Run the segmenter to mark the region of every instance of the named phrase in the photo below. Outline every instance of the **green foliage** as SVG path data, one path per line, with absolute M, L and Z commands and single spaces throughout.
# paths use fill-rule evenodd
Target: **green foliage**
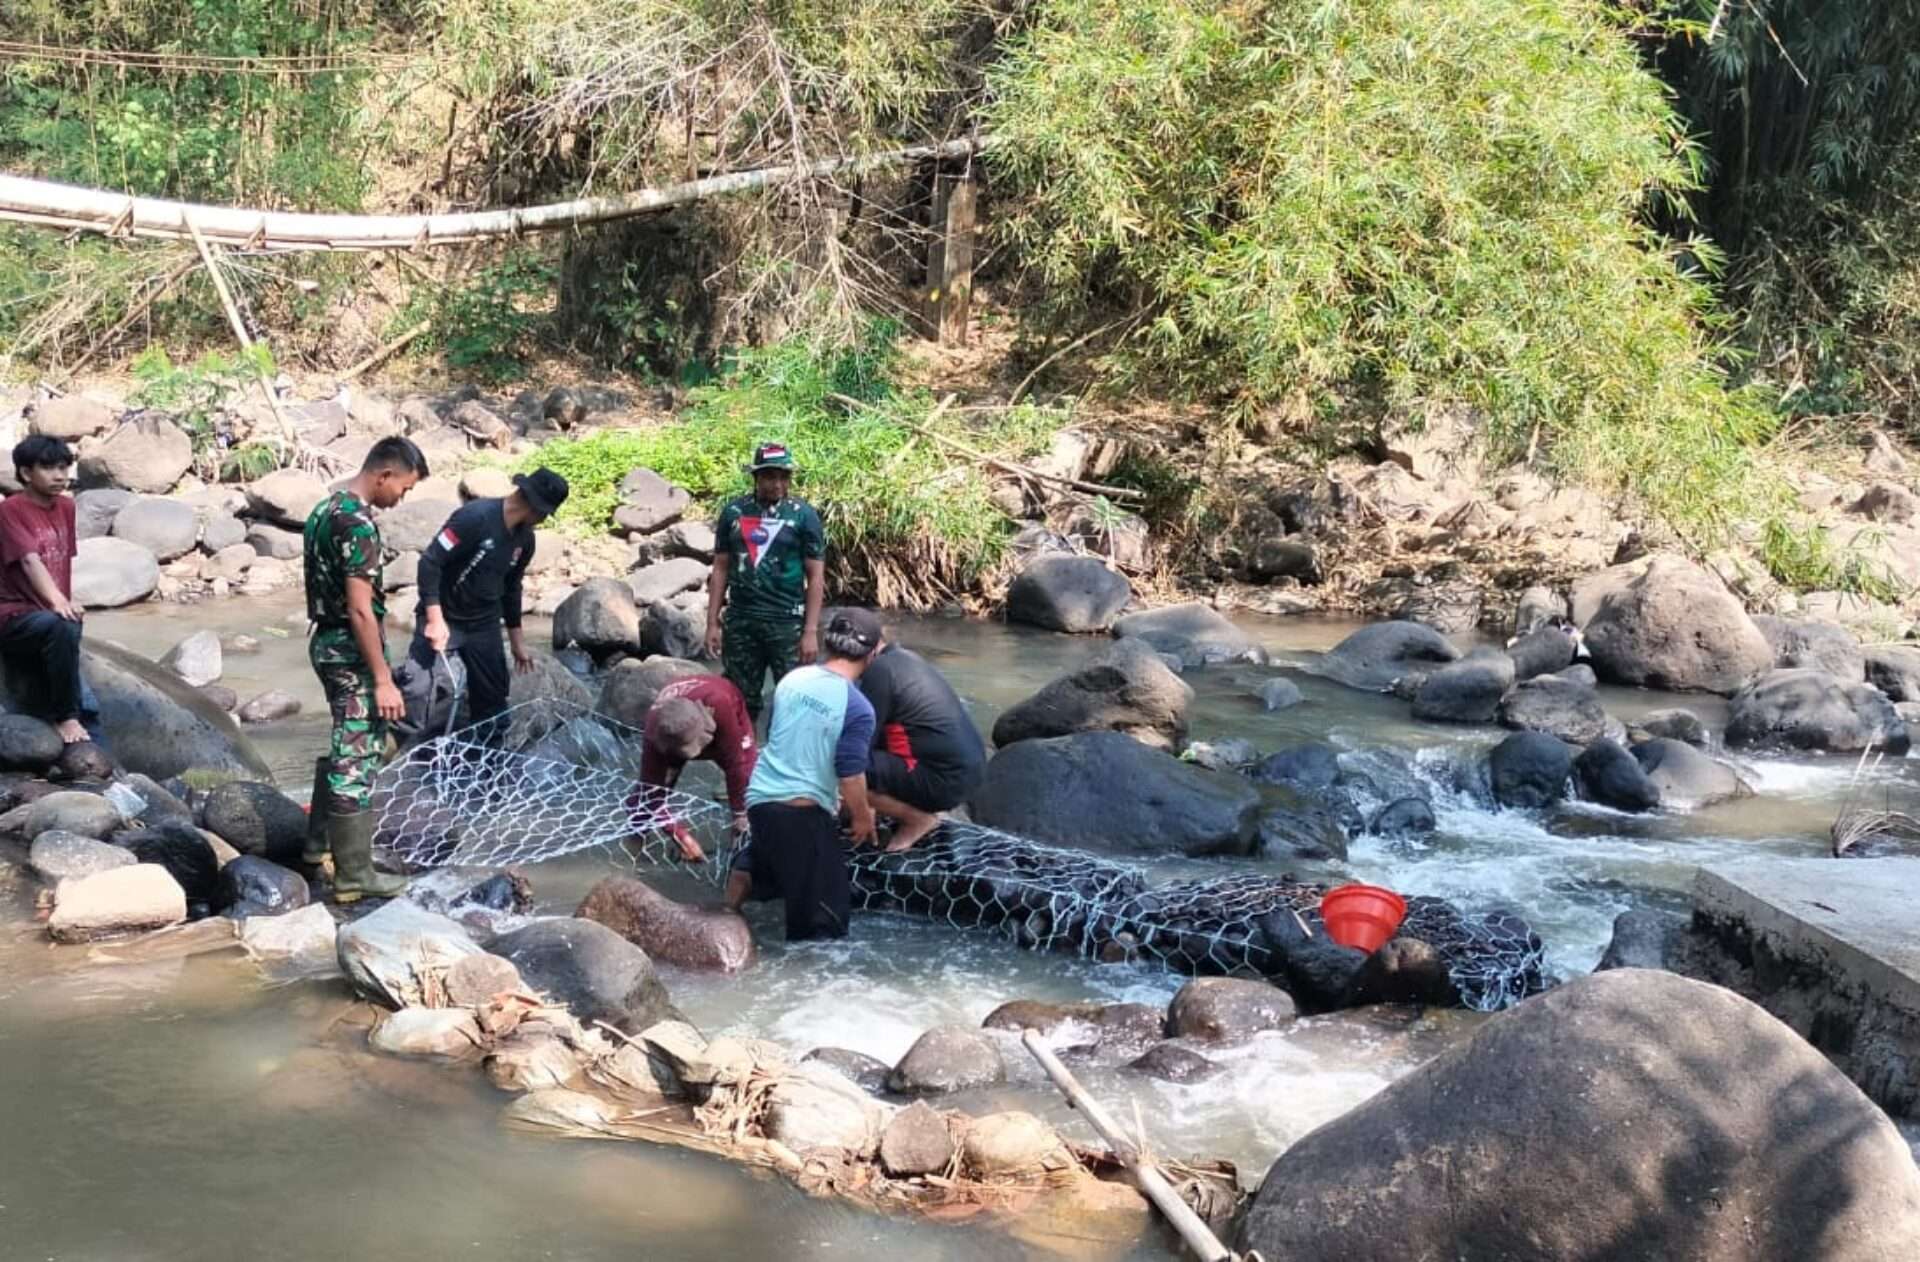
M 176 365 L 161 344 L 152 345 L 133 360 L 132 372 L 137 384 L 128 402 L 167 413 L 192 439 L 196 473 L 209 480 L 230 475 L 256 477 L 278 466 L 278 458 L 271 448 L 251 442 L 229 452 L 216 422 L 219 411 L 251 384 L 263 370 L 270 378 L 275 368 L 267 345 L 256 342 L 248 351 L 230 355 L 209 351 L 189 365 Z
M 1116 304 L 1138 319 L 1114 362 L 1125 380 L 1161 382 L 1216 397 L 1226 382 L 1242 416 L 1277 400 L 1306 415 L 1336 399 L 1415 411 L 1430 403 L 1466 403 L 1484 414 L 1495 455 L 1513 456 L 1537 444 L 1563 473 L 1632 490 L 1681 528 L 1708 537 L 1755 503 L 1749 447 L 1769 432 L 1770 418 L 1753 397 L 1728 391 L 1704 328 L 1715 320 L 1711 295 L 1635 217 L 1650 191 L 1682 192 L 1692 185 L 1684 141 L 1661 92 L 1598 0 L 1275 0 L 1226 8 L 1190 0 L 1055 0 L 995 69 L 991 160 L 1026 195 L 1004 221 L 1041 293 L 1033 321 L 1107 322 Z
M 1836 552 L 1822 527 L 1811 524 L 1795 527 L 1775 518 L 1764 523 L 1760 553 L 1761 559 L 1773 577 L 1796 591 L 1844 591 L 1896 606 L 1906 594 L 1905 585 L 1883 565 L 1876 564 L 1856 548 Z
M 460 286 L 420 298 L 395 323 L 409 326 L 424 318 L 431 326 L 426 341 L 443 349 L 448 365 L 499 384 L 524 377 L 524 362 L 532 342 L 549 322 L 555 273 L 552 266 L 530 250 L 517 250 L 481 270 Z
M 926 394 L 893 385 L 897 326 L 877 320 L 857 343 L 822 347 L 798 338 L 738 355 L 715 383 L 694 390 L 682 420 L 648 430 L 606 430 L 581 440 L 552 440 L 521 463 L 524 470 L 544 464 L 567 477 L 573 489 L 558 519 L 575 530 L 603 531 L 618 505 L 617 483 L 635 467 L 647 467 L 691 490 L 704 510 L 752 488 L 744 467 L 755 444 L 772 439 L 787 443 L 797 460 L 796 492 L 819 507 L 849 584 L 872 598 L 916 604 L 967 589 L 1000 558 L 1010 525 L 989 499 L 990 480 L 976 466 L 961 464 L 910 427 L 927 425 L 934 401 Z M 968 444 L 1021 457 L 1043 447 L 1062 417 L 1042 409 L 1024 406 L 981 429 L 964 431 Z M 833 397 L 857 399 L 863 406 L 850 408 Z

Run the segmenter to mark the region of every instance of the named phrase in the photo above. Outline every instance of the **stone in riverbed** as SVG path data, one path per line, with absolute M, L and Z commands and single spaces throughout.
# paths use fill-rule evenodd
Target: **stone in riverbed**
M 1166 1036 L 1215 1043 L 1240 1043 L 1261 1032 L 1286 1028 L 1296 1019 L 1297 1008 L 1287 992 L 1265 982 L 1238 978 L 1210 977 L 1190 979 L 1176 994 L 1168 1010 L 1166 1020 Z
M 1885 695 L 1869 684 L 1842 681 L 1825 672 L 1809 669 L 1772 670 L 1733 698 L 1725 738 L 1728 746 L 1819 751 L 1852 752 L 1873 748 L 1896 756 L 1906 753 L 1911 741 L 1907 728 Z
M 1045 553 L 1033 559 L 1010 585 L 1006 599 L 1007 621 L 1068 633 L 1107 631 L 1133 596 L 1128 580 L 1097 557 Z
M 255 724 L 273 722 L 288 718 L 299 713 L 302 707 L 299 699 L 284 691 L 273 689 L 262 693 L 243 704 L 239 709 L 237 716 L 242 723 Z
M 893 1115 L 881 1137 L 879 1153 L 882 1166 L 892 1176 L 899 1178 L 946 1173 L 958 1151 L 944 1116 L 922 1101 L 917 1101 Z
M 253 958 L 279 964 L 292 964 L 305 973 L 337 969 L 337 927 L 332 915 L 323 904 L 311 904 L 282 916 L 249 917 L 241 923 L 238 931 L 240 940 Z
M 86 609 L 115 608 L 142 600 L 153 592 L 159 583 L 159 566 L 153 554 L 144 547 L 121 538 L 103 537 L 81 540 L 77 544 L 72 573 L 72 598 Z
M 731 974 L 750 966 L 756 958 L 752 933 L 745 920 L 735 911 L 702 909 L 676 902 L 635 878 L 610 876 L 591 888 L 574 915 L 604 925 L 661 962 L 695 970 Z
M 185 921 L 187 914 L 186 895 L 170 873 L 158 865 L 139 863 L 65 881 L 56 887 L 54 908 L 48 928 L 55 941 L 82 942 L 110 936 L 161 928 Z
M 1301 703 L 1305 699 L 1298 685 L 1291 680 L 1283 678 L 1267 680 L 1261 687 L 1259 694 L 1264 710 L 1271 711 L 1290 708 Z
M 970 1119 L 962 1143 L 963 1164 L 974 1176 L 987 1178 L 1012 1175 L 1040 1175 L 1065 1158 L 1061 1139 L 1045 1122 L 1029 1113 L 1010 1111 Z
M 1655 738 L 1667 738 L 1677 740 L 1700 749 L 1706 748 L 1710 742 L 1710 734 L 1704 722 L 1690 710 L 1678 708 L 1655 711 L 1644 715 L 1632 725 L 1636 740 Z
M 1204 1082 L 1223 1073 L 1223 1066 L 1197 1053 L 1170 1043 L 1162 1043 L 1150 1049 L 1144 1054 L 1128 1064 L 1127 1068 L 1149 1077 L 1172 1083 L 1181 1084 Z
M 1582 583 L 1594 594 L 1594 611 L 1584 627 L 1595 670 L 1612 682 L 1655 688 L 1732 694 L 1773 664 L 1774 648 L 1718 578 L 1686 559 L 1659 554 L 1642 563 L 1617 567 Z M 1582 604 L 1581 585 L 1576 586 L 1576 608 Z
M 596 711 L 635 729 L 643 729 L 647 712 L 665 687 L 679 679 L 702 676 L 708 673 L 697 662 L 672 657 L 657 657 L 643 661 L 627 659 L 620 662 L 605 674 Z
M 134 492 L 113 488 L 83 490 L 74 496 L 77 539 L 85 539 L 109 536 L 114 517 L 137 498 Z
M 1376 836 L 1393 837 L 1420 836 L 1437 831 L 1437 821 L 1431 805 L 1422 798 L 1409 796 L 1397 799 L 1383 806 L 1368 824 L 1368 831 Z
M 619 530 L 634 534 L 649 534 L 677 522 L 691 505 L 691 494 L 650 469 L 636 468 L 625 475 L 618 488 L 622 504 L 615 514 L 615 525 Z
M 238 694 L 231 688 L 221 684 L 210 684 L 199 689 L 205 698 L 224 712 L 230 713 L 238 708 L 240 701 Z
M 1461 1007 L 1461 996 L 1453 982 L 1446 962 L 1433 945 L 1418 938 L 1395 936 L 1363 959 L 1351 978 L 1347 994 L 1343 996 L 1341 1006 L 1352 1007 L 1379 1004 L 1412 1004 L 1444 1008 Z
M 888 1077 L 888 1089 L 898 1094 L 920 1096 L 945 1094 L 998 1085 L 1006 1079 L 1006 1069 L 999 1050 L 993 1040 L 977 1031 L 958 1026 L 938 1026 L 923 1032 Z
M 251 554 L 252 548 L 246 544 L 247 532 L 246 526 L 237 518 L 228 513 L 217 512 L 208 515 L 202 523 L 200 542 L 201 549 L 212 557 L 232 549 L 244 548 Z
M 0 770 L 43 773 L 60 759 L 66 744 L 53 727 L 41 719 L 25 714 L 0 714 Z
M 60 756 L 49 773 L 52 777 L 68 781 L 106 781 L 112 779 L 116 772 L 115 764 L 102 747 L 90 740 L 83 740 L 65 745 Z
M 630 586 L 615 579 L 594 578 L 585 583 L 562 603 L 554 615 L 552 627 L 553 643 L 556 650 L 576 645 L 599 659 L 617 652 L 638 651 L 640 637 L 639 612 Z
M 37 837 L 46 832 L 58 830 L 96 839 L 103 839 L 123 826 L 124 821 L 118 809 L 105 798 L 97 794 L 77 791 L 60 791 L 43 796 L 31 805 L 20 829 L 21 834 L 28 837 Z
M 1147 1046 L 1160 1038 L 1165 1019 L 1164 1011 L 1149 1005 L 1136 1003 L 1101 1004 L 1087 1003 L 1056 1004 L 1029 1000 L 1017 1000 L 1002 1004 L 983 1020 L 981 1028 L 1020 1031 L 1031 1029 L 1048 1036 L 1069 1025 L 1086 1027 L 1100 1046 Z
M 340 927 L 337 938 L 337 959 L 342 970 L 358 992 L 393 1009 L 424 1004 L 437 987 L 435 982 L 463 957 L 482 953 L 459 924 L 442 915 L 429 912 L 404 899 L 392 899 L 365 916 Z
M 291 561 L 302 556 L 303 548 L 303 536 L 298 532 L 262 522 L 256 523 L 249 528 L 245 542 L 254 549 L 258 557 L 281 561 Z
M 890 1109 L 826 1066 L 817 1062 L 799 1066 L 776 1081 L 767 1097 L 767 1136 L 800 1153 L 831 1148 L 844 1151 L 858 1158 L 875 1154 L 890 1116 Z
M 1775 651 L 1774 666 L 1781 669 L 1808 668 L 1824 671 L 1844 683 L 1856 683 L 1865 679 L 1865 661 L 1861 645 L 1854 635 L 1837 624 L 1815 620 L 1794 620 L 1756 614 L 1752 620 Z
M 1507 647 L 1506 654 L 1513 659 L 1515 681 L 1524 681 L 1538 676 L 1561 671 L 1574 662 L 1576 649 L 1574 639 L 1563 629 L 1550 625 L 1540 627 L 1520 637 Z
M 1118 618 L 1111 630 L 1116 639 L 1137 638 L 1145 640 L 1155 651 L 1177 655 L 1188 665 L 1205 665 L 1235 661 L 1266 662 L 1266 653 L 1245 633 L 1210 606 L 1196 602 L 1148 610 Z
M 1571 744 L 1584 745 L 1608 736 L 1611 723 L 1596 692 L 1592 687 L 1555 675 L 1542 675 L 1521 683 L 1499 700 L 1498 719 L 1503 726 L 1524 731 L 1543 733 Z
M 28 862 L 38 878 L 50 885 L 63 880 L 89 876 L 139 862 L 130 851 L 103 841 L 60 830 L 50 830 L 35 837 L 29 851 Z
M 1678 970 L 1672 968 L 1680 945 L 1689 929 L 1691 919 L 1685 914 L 1654 908 L 1634 908 L 1620 914 L 1615 918 L 1611 939 L 1600 961 L 1595 967 L 1596 972 L 1625 968 Z
M 567 1006 L 581 1022 L 605 1021 L 630 1035 L 676 1015 L 648 955 L 606 926 L 579 919 L 540 920 L 493 940 L 491 950 L 514 964 L 527 984 Z
M 1522 731 L 1508 737 L 1492 750 L 1489 761 L 1494 798 L 1499 805 L 1510 808 L 1533 809 L 1547 806 L 1564 799 L 1575 751 L 1565 742 L 1543 733 Z
M 1665 738 L 1657 738 L 1636 745 L 1630 750 L 1660 794 L 1662 804 L 1671 809 L 1688 811 L 1738 797 L 1749 796 L 1754 792 L 1733 769 L 1683 742 Z
M 369 1043 L 374 1049 L 391 1055 L 460 1060 L 479 1056 L 485 1039 L 472 1012 L 461 1008 L 436 1008 L 411 1007 L 386 1014 L 370 1034 Z
M 1900 646 L 1877 646 L 1864 650 L 1864 661 L 1867 681 L 1879 689 L 1895 702 L 1920 701 L 1920 649 Z
M 147 414 L 130 417 L 78 460 L 79 481 L 83 488 L 112 487 L 140 493 L 159 494 L 168 491 L 188 471 L 194 457 L 190 436 L 163 416 Z
M 1579 1262 L 1597 1257 L 1690 1259 L 1694 1262 L 1889 1262 L 1910 1257 L 1920 1234 L 1920 1172 L 1893 1125 L 1821 1055 L 1760 1009 L 1727 991 L 1656 971 L 1618 970 L 1579 979 L 1493 1018 L 1467 1043 L 1437 1058 L 1293 1145 L 1273 1165 L 1240 1222 L 1234 1245 L 1275 1258 L 1405 1258 L 1413 1241 L 1426 1257 L 1523 1257 L 1544 1262 Z M 1632 1141 L 1595 1143 L 1593 1136 L 1629 1136 Z
M 445 973 L 444 986 L 448 1001 L 453 1006 L 476 1007 L 503 993 L 524 991 L 525 985 L 514 965 L 500 956 L 485 953 L 462 957 Z
M 298 863 L 308 828 L 308 816 L 295 802 L 270 784 L 231 780 L 213 788 L 207 795 L 202 816 L 205 827 L 225 839 L 242 853 L 256 855 L 285 866 Z
M 802 1063 L 815 1062 L 825 1064 L 871 1094 L 880 1094 L 886 1090 L 891 1067 L 877 1058 L 849 1049 L 834 1047 L 820 1047 L 808 1052 L 802 1059 Z
M 251 915 L 274 916 L 291 912 L 311 904 L 311 894 L 307 880 L 289 869 L 255 855 L 243 854 L 218 869 L 223 904 L 228 914 L 237 918 Z
M 1588 746 L 1574 761 L 1573 773 L 1578 796 L 1584 800 L 1628 812 L 1641 812 L 1656 809 L 1660 804 L 1659 790 L 1630 752 L 1614 741 L 1602 739 Z
M 167 869 L 184 892 L 190 918 L 200 918 L 224 908 L 226 904 L 221 879 L 221 867 L 209 843 L 199 830 L 188 824 L 165 822 L 152 827 L 124 829 L 110 838 L 113 844 L 125 847 L 143 864 L 157 865 Z
M 218 634 L 209 630 L 199 630 L 180 641 L 159 660 L 160 665 L 170 670 L 191 685 L 201 688 L 218 680 L 223 672 L 223 653 Z
M 1354 689 L 1385 692 L 1393 690 L 1397 684 L 1418 683 L 1439 668 L 1460 658 L 1461 654 L 1443 635 L 1419 623 L 1391 620 L 1359 629 L 1324 654 L 1314 668 L 1318 674 Z
M 682 556 L 662 561 L 633 573 L 628 580 L 636 606 L 669 599 L 682 593 L 698 590 L 704 586 L 710 574 L 709 566 L 691 558 Z
M 113 519 L 110 536 L 144 548 L 159 562 L 170 562 L 194 550 L 199 541 L 200 529 L 199 516 L 191 506 L 177 500 L 154 496 L 140 496 L 123 506 Z
M 1053 678 L 1036 693 L 1001 713 L 992 730 L 994 745 L 1003 748 L 1020 741 L 1095 731 L 1118 731 L 1157 748 L 1177 748 L 1186 738 L 1188 708 L 1194 696 L 1192 688 L 1162 663 L 1158 655 L 1142 642 L 1121 640 L 1086 665 Z
M 1414 696 L 1412 713 L 1416 719 L 1463 723 L 1489 723 L 1494 719 L 1502 698 L 1514 683 L 1515 661 L 1500 650 L 1484 648 L 1476 650 L 1459 660 L 1442 666 L 1427 675 Z

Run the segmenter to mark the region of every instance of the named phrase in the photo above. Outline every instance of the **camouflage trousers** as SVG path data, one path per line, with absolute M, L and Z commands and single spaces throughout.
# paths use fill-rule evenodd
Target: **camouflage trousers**
M 375 682 L 348 628 L 323 628 L 315 631 L 309 642 L 309 658 L 327 698 L 332 722 L 329 756 L 328 787 L 339 813 L 368 810 L 371 804 L 374 779 L 387 752 L 388 722 L 378 717 L 374 698 Z
M 766 620 L 728 615 L 724 623 L 722 645 L 722 674 L 739 689 L 750 716 L 757 721 L 761 712 L 765 676 L 771 671 L 775 684 L 798 664 L 798 648 L 802 628 L 799 622 Z

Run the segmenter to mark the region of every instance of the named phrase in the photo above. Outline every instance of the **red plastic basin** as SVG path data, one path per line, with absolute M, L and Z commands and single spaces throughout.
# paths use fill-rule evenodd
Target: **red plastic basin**
M 1362 884 L 1351 884 L 1328 891 L 1322 898 L 1321 913 L 1328 936 L 1339 944 L 1372 953 L 1392 937 L 1406 915 L 1406 901 L 1393 891 L 1380 887 Z

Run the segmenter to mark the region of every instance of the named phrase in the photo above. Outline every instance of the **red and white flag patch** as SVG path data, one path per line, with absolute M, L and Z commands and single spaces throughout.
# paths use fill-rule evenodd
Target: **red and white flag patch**
M 450 552 L 458 546 L 459 542 L 458 535 L 448 526 L 442 530 L 435 540 L 443 550 Z

